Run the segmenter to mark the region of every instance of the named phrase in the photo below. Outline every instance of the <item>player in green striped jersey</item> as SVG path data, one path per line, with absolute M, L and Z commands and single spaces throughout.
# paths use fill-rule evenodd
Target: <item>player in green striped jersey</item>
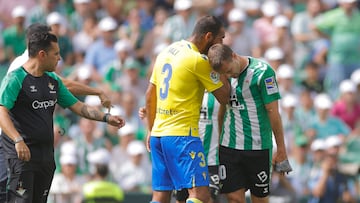
M 276 171 L 283 173 L 291 171 L 290 165 L 288 164 L 284 141 L 282 124 L 278 109 L 278 102 L 280 95 L 278 88 L 274 71 L 269 64 L 256 58 L 237 55 L 227 45 L 216 44 L 210 48 L 208 54 L 209 60 L 213 68 L 217 67 L 230 66 L 232 70 L 231 81 L 232 91 L 229 104 L 225 105 L 221 105 L 219 112 L 219 125 L 221 130 L 219 155 L 220 163 L 220 177 L 222 185 L 221 192 L 226 194 L 229 203 L 241 202 L 245 202 L 245 191 L 250 188 L 252 203 L 259 203 L 268 202 L 270 177 L 271 159 Z M 274 134 L 277 147 L 276 152 L 272 160 L 272 134 Z

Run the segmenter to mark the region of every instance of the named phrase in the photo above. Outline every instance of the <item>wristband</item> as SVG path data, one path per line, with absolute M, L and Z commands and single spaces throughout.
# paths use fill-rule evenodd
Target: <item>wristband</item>
M 102 120 L 104 120 L 102 121 L 107 123 L 110 115 L 109 113 L 105 113 Z
M 15 143 L 15 144 L 23 141 L 23 139 L 20 135 L 19 137 L 16 137 L 14 141 Z

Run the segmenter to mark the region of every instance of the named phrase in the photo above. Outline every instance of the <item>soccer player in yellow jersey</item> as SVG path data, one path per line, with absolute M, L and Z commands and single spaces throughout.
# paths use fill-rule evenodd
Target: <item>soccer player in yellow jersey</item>
M 204 16 L 197 21 L 192 35 L 189 39 L 175 42 L 167 47 L 157 56 L 146 95 L 146 114 L 149 130 L 147 137 L 148 148 L 151 152 L 153 167 L 152 185 L 153 189 L 152 203 L 166 203 L 170 202 L 171 191 L 187 188 L 189 193 L 188 203 L 205 203 L 210 201 L 208 169 L 201 140 L 198 133 L 198 124 L 201 104 L 205 89 L 213 94 L 221 104 L 227 104 L 230 96 L 230 86 L 225 74 L 232 72 L 230 68 L 224 67 L 220 70 L 212 70 L 206 55 L 209 47 L 216 43 L 222 43 L 225 34 L 223 25 L 220 20 L 213 16 Z

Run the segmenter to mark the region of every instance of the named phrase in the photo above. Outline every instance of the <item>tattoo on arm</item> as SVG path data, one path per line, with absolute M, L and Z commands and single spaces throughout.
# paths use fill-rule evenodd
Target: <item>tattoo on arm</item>
M 81 109 L 81 113 L 84 117 L 92 120 L 96 120 L 98 121 L 102 120 L 102 118 L 99 111 L 96 109 L 90 107 L 90 109 L 87 105 L 83 105 Z

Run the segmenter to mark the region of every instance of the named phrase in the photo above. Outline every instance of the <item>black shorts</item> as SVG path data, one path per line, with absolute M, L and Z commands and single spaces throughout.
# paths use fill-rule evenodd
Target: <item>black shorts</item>
M 271 164 L 270 159 L 270 150 L 238 150 L 220 146 L 219 153 L 220 165 L 219 169 L 219 173 L 222 185 L 221 189 L 221 193 L 230 193 L 236 191 L 240 189 L 250 189 L 251 194 L 257 197 L 265 197 L 269 195 L 270 169 Z
M 8 203 L 46 203 L 51 184 L 53 177 L 55 169 L 55 162 L 25 162 L 15 158 L 11 159 L 7 159 L 9 171 L 8 189 L 7 196 Z
M 219 170 L 219 166 L 217 165 L 215 166 L 208 166 L 209 173 L 210 179 L 210 186 L 209 184 L 211 196 L 214 200 L 216 200 L 220 190 L 219 185 L 220 185 Z M 185 188 L 180 190 L 174 191 L 174 193 L 175 199 L 178 201 L 186 201 L 189 195 L 187 188 Z

